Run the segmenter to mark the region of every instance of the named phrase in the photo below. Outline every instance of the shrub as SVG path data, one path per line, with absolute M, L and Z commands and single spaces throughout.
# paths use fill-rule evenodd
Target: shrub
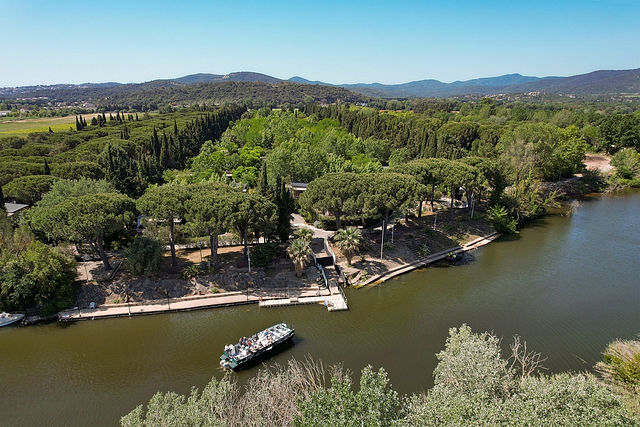
M 156 239 L 141 236 L 136 238 L 133 242 L 123 253 L 125 267 L 135 276 L 143 276 L 148 277 L 153 276 L 157 276 L 160 270 L 162 264 L 164 251 L 162 244 Z
M 421 244 L 418 248 L 418 252 L 421 257 L 428 257 L 430 254 L 430 249 L 428 245 L 426 244 Z
M 510 216 L 507 210 L 504 206 L 491 206 L 487 211 L 487 215 L 489 220 L 496 230 L 501 233 L 505 233 L 512 234 L 517 233 L 516 228 L 517 223 L 515 219 Z
M 197 277 L 201 275 L 207 274 L 212 271 L 212 269 L 202 264 L 194 265 L 188 266 L 183 269 L 180 274 L 181 279 L 186 280 L 192 279 Z
M 278 252 L 278 246 L 275 244 L 268 243 L 266 244 L 259 244 L 252 247 L 250 252 L 251 258 L 251 262 L 253 266 L 262 267 L 266 267 L 276 256 Z

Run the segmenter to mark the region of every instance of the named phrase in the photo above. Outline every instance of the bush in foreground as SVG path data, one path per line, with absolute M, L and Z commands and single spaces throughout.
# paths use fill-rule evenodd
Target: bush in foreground
M 487 333 L 475 334 L 465 324 L 460 329 L 452 328 L 444 350 L 438 354 L 439 363 L 434 373 L 436 385 L 426 393 L 402 398 L 392 389 L 384 369 L 374 371 L 369 365 L 362 371 L 358 392 L 353 391 L 351 376 L 338 365 L 325 369 L 322 364 L 310 360 L 303 362 L 291 361 L 286 368 L 278 367 L 262 370 L 248 383 L 243 393 L 229 375 L 220 381 L 213 379 L 200 394 L 195 389 L 189 398 L 172 393 L 156 393 L 144 411 L 142 404 L 121 419 L 121 425 L 127 427 L 175 425 L 204 426 L 458 426 L 611 426 L 630 427 L 640 425 L 640 420 L 625 409 L 619 396 L 592 375 L 563 373 L 549 376 L 533 375 L 540 362 L 539 354 L 524 351 L 518 340 L 512 346 L 513 355 L 506 359 L 502 356 L 499 338 Z

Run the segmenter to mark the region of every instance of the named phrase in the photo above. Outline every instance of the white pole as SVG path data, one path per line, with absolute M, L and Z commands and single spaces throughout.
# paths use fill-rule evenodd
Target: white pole
M 251 268 L 250 255 L 250 247 L 247 247 L 248 261 L 249 274 L 251 272 Z
M 381 247 L 381 257 L 380 259 L 382 263 L 383 255 L 384 239 L 385 223 L 383 219 L 382 224 L 382 230 Z

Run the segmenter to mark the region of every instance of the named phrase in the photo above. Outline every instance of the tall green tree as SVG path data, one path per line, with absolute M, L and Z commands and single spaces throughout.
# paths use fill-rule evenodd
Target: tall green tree
M 277 207 L 266 198 L 254 193 L 243 193 L 239 192 L 230 194 L 231 213 L 228 217 L 228 223 L 231 229 L 235 231 L 242 239 L 244 246 L 244 253 L 247 254 L 248 242 L 248 237 L 250 232 L 259 233 L 266 235 L 270 234 L 275 226 Z
M 140 174 L 139 165 L 138 161 L 131 158 L 125 150 L 119 146 L 109 143 L 105 147 L 100 155 L 98 162 L 104 171 L 105 179 L 113 185 L 120 192 L 135 198 L 141 195 L 147 185 L 146 177 Z
M 35 175 L 33 176 L 25 176 L 17 178 L 13 180 L 5 186 L 6 194 L 17 202 L 32 205 L 41 200 L 44 194 L 48 192 L 54 183 L 60 179 L 56 177 L 47 175 Z
M 163 186 L 149 186 L 145 192 L 136 202 L 137 209 L 143 214 L 149 215 L 153 219 L 168 224 L 169 230 L 169 243 L 171 251 L 172 264 L 175 268 L 177 261 L 175 249 L 175 222 L 181 220 L 184 216 L 186 212 L 185 204 L 191 195 L 186 186 L 180 185 L 165 185 Z
M 388 224 L 391 216 L 395 211 L 401 212 L 406 211 L 416 205 L 421 195 L 426 193 L 426 189 L 411 176 L 389 172 L 390 173 L 367 174 L 361 174 L 362 182 L 366 183 L 364 194 L 364 211 L 370 214 L 378 215 L 385 224 Z M 384 237 L 386 241 L 386 225 L 383 229 Z
M 277 215 L 275 231 L 281 243 L 283 243 L 287 241 L 290 235 L 292 215 L 296 209 L 296 204 L 289 188 L 287 188 L 284 181 L 279 176 L 276 180 L 275 188 L 273 192 L 274 194 L 272 201 L 277 207 Z
M 228 219 L 232 215 L 234 207 L 232 193 L 238 192 L 227 185 L 221 184 L 214 186 L 210 185 L 203 185 L 191 186 L 192 197 L 185 202 L 185 217 L 189 223 L 187 223 L 193 234 L 200 236 L 205 235 L 209 236 L 211 257 L 214 269 L 219 269 L 218 250 L 218 236 L 226 232 L 230 227 Z
M 326 174 L 314 180 L 308 185 L 307 190 L 300 196 L 300 205 L 306 210 L 311 212 L 316 210 L 322 212 L 329 211 L 336 217 L 336 229 L 341 229 L 342 217 L 346 214 L 352 214 L 361 209 L 364 202 L 362 197 L 365 186 L 365 182 L 359 174 L 347 172 L 345 173 L 336 173 Z
M 6 208 L 4 204 L 4 195 L 2 186 L 0 184 L 0 214 L 2 214 L 6 215 L 7 213 Z
M 27 212 L 26 221 L 33 230 L 41 232 L 49 238 L 60 241 L 83 242 L 88 244 L 100 257 L 106 270 L 112 269 L 104 248 L 104 238 L 107 234 L 123 228 L 133 222 L 136 210 L 134 201 L 127 196 L 117 193 L 94 193 L 68 199 L 56 206 L 37 206 Z

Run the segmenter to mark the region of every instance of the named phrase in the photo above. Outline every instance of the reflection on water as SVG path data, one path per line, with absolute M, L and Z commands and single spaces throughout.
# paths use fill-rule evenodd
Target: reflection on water
M 321 305 L 262 309 L 252 306 L 71 324 L 46 324 L 26 328 L 14 327 L 0 329 L 0 421 L 9 425 L 117 425 L 119 417 L 148 400 L 158 390 L 188 394 L 193 386 L 201 389 L 213 377 L 224 377 L 217 361 L 224 345 L 283 320 L 296 327 L 295 344 L 267 362 L 285 364 L 291 357 L 302 359 L 309 355 L 328 364 L 343 362 L 345 367 L 357 373 L 368 364 L 385 368 L 395 389 L 402 393 L 413 393 L 431 387 L 437 352 L 443 349 L 449 328 L 467 323 L 476 331 L 489 330 L 504 338 L 505 349 L 514 334 L 521 335 L 531 349 L 542 352 L 551 371 L 588 370 L 599 359 L 606 344 L 616 338 L 634 338 L 640 331 L 640 222 L 636 207 L 640 206 L 640 191 L 630 191 L 623 195 L 587 198 L 570 216 L 552 215 L 529 226 L 515 236 L 509 236 L 473 252 L 455 264 L 440 263 L 363 290 L 347 289 L 350 311 L 329 313 Z M 257 367 L 233 374 L 242 383 L 255 374 Z

